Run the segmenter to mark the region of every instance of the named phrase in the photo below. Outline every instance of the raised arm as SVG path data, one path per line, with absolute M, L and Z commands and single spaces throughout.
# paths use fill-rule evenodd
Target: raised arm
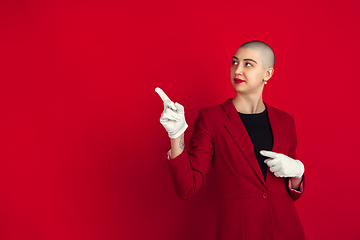
M 171 140 L 171 158 L 175 158 L 182 153 L 185 147 L 184 138 L 184 133 L 188 126 L 185 120 L 185 115 L 184 108 L 181 104 L 172 102 L 169 97 L 165 94 L 163 90 L 159 88 L 154 89 L 158 94 L 162 100 L 164 104 L 164 110 L 160 118 L 160 122 L 168 133 Z
M 176 192 L 180 198 L 185 199 L 189 198 L 196 194 L 196 193 L 204 181 L 206 172 L 208 169 L 212 159 L 214 149 L 211 137 L 208 131 L 209 127 L 203 111 L 199 111 L 199 115 L 194 124 L 193 134 L 190 140 L 188 152 L 184 150 L 184 132 L 188 126 L 186 123 L 184 113 L 184 107 L 177 103 L 172 102 L 161 89 L 157 88 L 156 91 L 164 102 L 164 110 L 161 116 L 160 121 L 161 123 L 167 131 L 171 140 L 171 154 L 167 156 L 169 168 Z

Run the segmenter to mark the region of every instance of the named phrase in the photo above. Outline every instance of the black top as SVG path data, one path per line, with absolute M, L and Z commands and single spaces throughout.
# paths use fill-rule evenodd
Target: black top
M 259 153 L 261 149 L 262 150 L 267 150 L 271 151 L 273 146 L 273 137 L 271 128 L 268 116 L 267 109 L 261 113 L 249 114 L 244 114 L 239 112 L 239 115 L 243 123 L 252 142 L 255 153 L 257 159 L 265 181 L 266 180 L 267 166 L 263 161 L 268 158 L 263 156 Z

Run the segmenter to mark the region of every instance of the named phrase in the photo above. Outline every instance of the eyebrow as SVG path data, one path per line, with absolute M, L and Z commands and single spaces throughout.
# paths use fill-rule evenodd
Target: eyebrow
M 251 61 L 256 63 L 257 65 L 257 62 L 255 60 L 251 59 L 243 59 L 243 61 Z M 240 60 L 236 57 L 234 56 L 231 58 L 234 58 L 238 60 Z

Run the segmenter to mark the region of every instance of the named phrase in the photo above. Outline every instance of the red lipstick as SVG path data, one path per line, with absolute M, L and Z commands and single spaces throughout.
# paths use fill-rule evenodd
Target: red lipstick
M 235 84 L 239 84 L 246 81 L 244 81 L 244 80 L 236 78 L 234 78 L 234 80 Z

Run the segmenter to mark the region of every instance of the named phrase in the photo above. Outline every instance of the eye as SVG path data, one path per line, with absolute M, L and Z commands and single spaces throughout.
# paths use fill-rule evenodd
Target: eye
M 233 60 L 232 61 L 232 65 L 238 65 L 237 61 Z
M 252 64 L 248 62 L 247 63 L 246 61 L 245 66 L 252 66 Z

